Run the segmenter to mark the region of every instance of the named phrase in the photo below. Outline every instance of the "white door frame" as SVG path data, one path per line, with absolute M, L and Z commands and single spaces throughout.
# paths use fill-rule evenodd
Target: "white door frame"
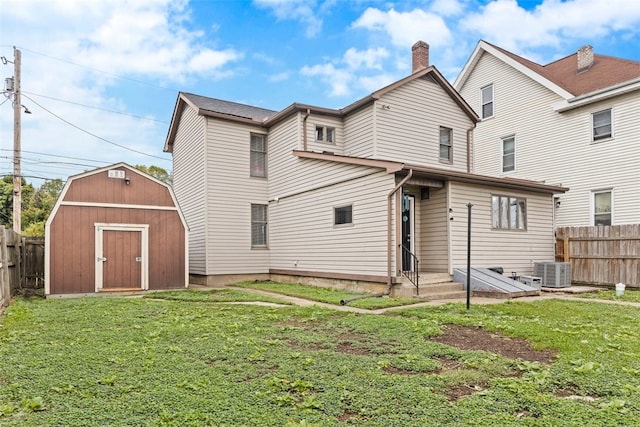
M 98 292 L 103 288 L 103 265 L 105 260 L 103 249 L 103 231 L 122 231 L 141 232 L 141 288 L 148 291 L 148 269 L 149 263 L 148 236 L 149 224 L 128 224 L 106 223 L 94 223 L 95 231 L 95 291 Z

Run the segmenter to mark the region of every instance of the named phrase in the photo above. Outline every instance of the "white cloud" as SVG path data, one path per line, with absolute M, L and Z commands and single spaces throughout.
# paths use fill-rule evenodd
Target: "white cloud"
M 352 25 L 353 28 L 361 28 L 376 32 L 382 32 L 390 37 L 392 44 L 409 49 L 417 40 L 423 40 L 433 46 L 444 46 L 452 42 L 452 37 L 451 33 L 442 17 L 438 15 L 419 9 L 415 9 L 409 12 L 397 12 L 393 8 L 387 11 L 383 11 L 375 8 L 368 8 Z
M 302 75 L 310 77 L 318 77 L 326 84 L 330 86 L 330 96 L 344 96 L 350 94 L 350 84 L 353 76 L 345 69 L 338 69 L 332 64 L 321 64 L 323 65 L 305 66 L 301 69 Z
M 354 48 L 350 48 L 344 53 L 343 61 L 347 64 L 348 68 L 354 70 L 364 66 L 369 69 L 375 69 L 382 70 L 384 65 L 382 61 L 383 60 L 389 57 L 389 52 L 384 48 L 380 47 L 375 49 L 371 48 L 363 51 L 360 51 Z
M 447 16 L 453 16 L 460 15 L 464 10 L 464 5 L 458 0 L 434 0 L 430 7 L 430 11 L 438 15 Z
M 623 0 L 572 0 L 568 1 L 546 0 L 531 10 L 524 9 L 514 0 L 494 0 L 482 7 L 479 12 L 470 14 L 462 20 L 461 27 L 479 34 L 483 38 L 509 50 L 521 51 L 537 47 L 562 47 L 566 44 L 578 40 L 593 40 L 615 31 L 627 31 L 637 33 L 640 25 L 640 2 Z
M 314 37 L 319 34 L 322 29 L 323 21 L 319 14 L 314 11 L 315 1 L 305 0 L 254 0 L 254 4 L 262 8 L 270 9 L 279 20 L 297 20 L 303 23 L 306 27 L 305 33 L 307 37 Z

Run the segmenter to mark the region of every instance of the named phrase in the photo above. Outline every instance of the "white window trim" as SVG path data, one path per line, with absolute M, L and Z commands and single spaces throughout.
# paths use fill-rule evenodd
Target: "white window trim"
M 267 179 L 268 175 L 268 141 L 267 134 L 258 133 L 254 132 L 250 132 L 249 156 L 249 161 L 250 177 L 253 178 L 263 179 Z M 254 151 L 251 146 L 251 139 L 254 135 L 263 137 L 264 141 L 264 152 L 255 151 L 255 152 L 264 154 L 264 175 L 259 175 L 253 174 L 252 169 L 251 156 Z
M 591 140 L 591 144 L 596 144 L 608 141 L 614 139 L 615 132 L 614 125 L 614 108 L 612 107 L 605 108 L 599 109 L 590 113 L 590 120 Z M 610 120 L 611 132 L 610 136 L 601 138 L 599 139 L 595 139 L 594 127 L 594 115 L 601 112 L 607 111 L 608 109 L 610 112 Z
M 445 126 L 439 126 L 439 141 L 438 154 L 439 162 L 446 164 L 453 164 L 453 129 Z M 444 128 L 449 132 L 449 155 L 450 155 L 448 159 L 440 157 L 442 144 L 441 139 L 441 133 Z
M 333 208 L 333 212 L 332 223 L 334 228 L 350 227 L 354 225 L 354 213 L 353 204 L 343 204 L 345 205 L 341 205 L 335 206 Z M 339 209 L 343 208 L 347 208 L 350 207 L 351 209 L 351 222 L 346 223 L 336 224 L 336 211 Z
M 611 193 L 611 206 L 610 210 L 611 220 L 611 225 L 615 224 L 614 208 L 615 204 L 615 196 L 613 188 L 604 188 L 602 189 L 592 190 L 590 194 L 590 225 L 595 227 L 595 195 L 601 193 L 607 193 L 607 192 Z
M 517 166 L 516 160 L 517 156 L 516 157 L 517 149 L 517 144 L 516 135 L 512 134 L 501 138 L 500 150 L 501 168 L 501 174 L 512 174 L 516 172 Z M 513 170 L 505 171 L 504 159 L 505 155 L 504 152 L 504 148 L 505 140 L 511 139 L 513 137 L 513 147 L 514 145 L 513 154 Z
M 494 231 L 503 231 L 528 232 L 528 202 L 526 197 L 517 196 L 513 195 L 501 194 L 491 194 L 490 203 L 491 229 Z M 505 198 L 508 200 L 513 199 L 520 200 L 524 201 L 524 210 L 523 212 L 524 218 L 518 218 L 517 222 L 524 221 L 523 228 L 517 228 L 519 227 L 512 228 L 511 225 L 510 216 L 507 220 L 508 223 L 506 227 L 501 226 L 501 208 L 500 199 Z M 498 220 L 499 226 L 494 228 L 493 222 L 494 224 L 493 199 L 494 197 L 498 197 Z M 508 215 L 510 215 L 510 211 L 509 206 L 507 206 L 508 210 Z
M 325 144 L 334 145 L 336 144 L 336 128 L 333 126 L 329 126 L 321 124 L 316 124 L 315 127 L 315 133 L 317 136 L 317 129 L 322 127 L 323 131 L 323 138 L 321 139 L 315 139 L 316 142 Z M 328 130 L 332 130 L 333 136 L 333 141 L 327 141 L 327 138 Z
M 495 84 L 491 83 L 480 88 L 480 108 L 479 115 L 481 120 L 484 120 L 492 118 L 495 116 L 495 94 L 494 85 Z M 492 108 L 492 112 L 491 116 L 483 117 L 483 113 L 484 109 L 483 108 L 485 104 L 483 102 L 483 90 L 487 88 L 491 86 L 491 91 L 492 95 L 491 100 Z
M 258 250 L 265 249 L 269 249 L 269 209 L 268 204 L 258 203 L 250 203 L 250 246 L 252 250 L 256 249 Z M 253 206 L 261 206 L 265 208 L 265 215 L 266 219 L 264 223 L 265 227 L 265 245 L 254 245 L 253 240 L 253 226 L 254 222 L 252 213 L 253 209 Z

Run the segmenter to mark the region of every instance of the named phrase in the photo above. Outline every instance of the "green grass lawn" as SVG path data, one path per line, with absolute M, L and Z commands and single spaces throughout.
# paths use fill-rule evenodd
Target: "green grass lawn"
M 23 426 L 366 426 L 640 426 L 640 308 L 615 306 L 589 301 L 544 300 L 533 303 L 508 302 L 490 306 L 473 306 L 469 313 L 462 304 L 403 309 L 388 315 L 358 314 L 316 307 L 233 305 L 211 301 L 221 295 L 198 299 L 118 298 L 38 299 L 16 300 L 0 319 L 0 425 Z M 442 333 L 445 324 L 481 326 L 494 333 L 528 339 L 537 349 L 554 348 L 558 354 L 551 365 L 511 359 L 483 351 L 465 351 L 430 340 Z M 447 396 L 454 388 L 470 388 L 475 392 L 454 400 Z
M 601 290 L 596 293 L 590 293 L 576 295 L 583 298 L 594 299 L 614 300 L 618 301 L 633 302 L 640 302 L 640 291 L 635 289 L 630 289 L 626 288 L 622 295 L 618 296 L 617 295 L 615 290 Z
M 235 284 L 235 286 L 262 290 L 284 295 L 296 297 L 329 304 L 340 305 L 341 301 L 357 297 L 365 296 L 371 294 L 353 292 L 331 288 L 326 288 L 314 286 L 266 281 L 255 281 L 251 282 L 243 282 Z M 426 299 L 405 297 L 372 297 L 370 298 L 359 299 L 348 302 L 348 306 L 359 308 L 372 310 L 400 306 L 413 304 L 426 301 Z

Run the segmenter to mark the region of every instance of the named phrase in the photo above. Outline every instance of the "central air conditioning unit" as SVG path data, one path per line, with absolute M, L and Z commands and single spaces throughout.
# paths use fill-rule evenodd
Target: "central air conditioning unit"
M 541 285 L 545 287 L 562 288 L 571 286 L 571 262 L 536 262 L 534 265 L 534 276 L 541 278 Z

